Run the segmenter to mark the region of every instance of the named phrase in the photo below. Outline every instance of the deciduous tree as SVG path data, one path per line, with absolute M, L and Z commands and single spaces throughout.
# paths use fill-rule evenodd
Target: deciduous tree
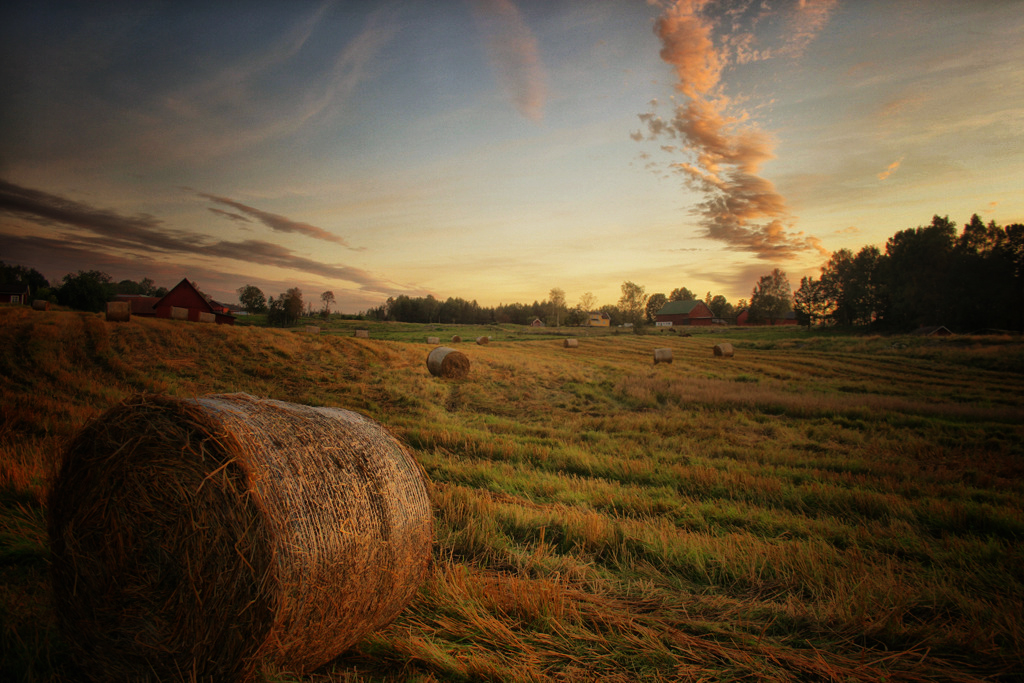
M 619 301 L 619 308 L 625 320 L 639 326 L 642 323 L 644 315 L 646 302 L 648 297 L 645 292 L 645 287 L 636 284 L 630 281 L 626 281 L 621 286 L 622 295 Z
M 784 271 L 774 268 L 769 275 L 762 276 L 753 290 L 750 305 L 750 317 L 756 321 L 765 321 L 772 324 L 784 317 L 786 313 L 792 310 L 792 300 L 791 287 Z
M 240 305 L 250 314 L 262 313 L 267 311 L 268 307 L 267 301 L 263 292 L 258 287 L 248 284 L 237 289 Z

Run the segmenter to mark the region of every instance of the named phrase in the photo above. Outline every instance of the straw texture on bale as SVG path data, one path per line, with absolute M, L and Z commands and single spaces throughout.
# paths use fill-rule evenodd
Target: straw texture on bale
M 577 339 L 564 339 L 564 348 L 577 348 L 579 344 Z
M 50 302 L 40 299 L 35 299 L 32 303 L 33 310 L 40 311 L 48 311 L 50 307 Z
M 355 332 L 355 337 L 360 338 L 369 338 L 369 331 L 364 329 L 356 329 Z
M 188 308 L 172 306 L 170 309 L 170 318 L 174 320 L 188 320 Z
M 112 302 L 107 302 L 106 307 L 106 315 L 105 320 L 113 322 L 126 322 L 130 321 L 131 315 L 131 306 L 129 302 L 117 301 Z
M 724 357 L 734 357 L 734 351 L 733 346 L 729 343 L 721 343 L 716 345 L 715 344 L 713 351 L 715 356 Z
M 105 679 L 128 681 L 197 680 L 227 681 L 252 679 L 265 661 L 292 672 L 309 672 L 332 659 L 370 632 L 388 623 L 406 606 L 426 576 L 434 528 L 424 475 L 409 453 L 377 423 L 357 413 L 333 408 L 316 408 L 231 393 L 197 398 L 139 397 L 123 402 L 84 428 L 67 447 L 48 499 L 52 573 L 59 624 L 79 665 Z
M 427 339 L 427 343 L 436 345 L 440 343 L 440 339 L 438 337 L 428 336 Z
M 673 360 L 672 348 L 659 348 L 654 350 L 654 364 L 665 363 L 671 364 Z
M 479 345 L 485 345 L 489 343 L 491 339 L 487 336 L 479 336 L 481 337 L 477 337 L 476 342 Z
M 461 343 L 462 339 L 461 336 L 457 335 L 453 335 L 451 339 L 452 344 L 453 343 Z
M 462 379 L 468 375 L 470 368 L 469 358 L 464 354 L 449 347 L 442 346 L 434 349 L 429 353 L 426 361 L 429 372 L 434 376 L 449 379 Z
M 216 316 L 214 313 L 201 311 L 198 314 L 198 322 L 203 323 L 216 323 Z

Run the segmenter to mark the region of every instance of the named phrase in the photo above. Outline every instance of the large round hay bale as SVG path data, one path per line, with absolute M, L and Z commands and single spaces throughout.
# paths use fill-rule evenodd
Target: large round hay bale
M 198 314 L 198 322 L 203 323 L 216 323 L 216 314 L 210 312 L 200 311 Z
M 479 345 L 486 345 L 490 343 L 490 338 L 487 336 L 481 336 L 476 338 L 476 343 Z
M 564 348 L 578 348 L 579 344 L 577 339 L 564 339 Z
M 83 429 L 67 447 L 48 499 L 53 584 L 59 623 L 78 663 L 106 679 L 129 681 L 196 680 L 230 681 L 252 677 L 265 660 L 281 670 L 307 673 L 332 659 L 370 632 L 390 622 L 407 604 L 427 575 L 434 529 L 423 472 L 405 449 L 378 424 L 357 413 L 333 408 L 316 408 L 234 394 L 195 398 L 137 397 L 115 407 Z
M 462 339 L 461 336 L 457 335 L 453 335 L 451 339 L 452 344 L 453 343 L 461 343 Z
M 729 343 L 721 343 L 714 346 L 713 352 L 715 357 L 734 357 L 734 351 L 733 346 Z
M 173 320 L 180 320 L 187 321 L 189 318 L 189 309 L 184 307 L 170 306 L 170 318 Z
M 48 301 L 40 299 L 35 299 L 32 303 L 33 310 L 38 311 L 48 311 L 50 307 L 50 303 Z
M 466 355 L 449 347 L 442 347 L 434 348 L 429 354 L 426 361 L 429 372 L 434 376 L 449 379 L 462 379 L 468 375 L 470 368 L 470 361 Z
M 131 302 L 121 301 L 106 302 L 106 313 L 105 320 L 112 322 L 129 322 L 131 317 Z
M 659 348 L 654 350 L 653 360 L 654 364 L 665 363 L 671 364 L 673 360 L 672 348 Z

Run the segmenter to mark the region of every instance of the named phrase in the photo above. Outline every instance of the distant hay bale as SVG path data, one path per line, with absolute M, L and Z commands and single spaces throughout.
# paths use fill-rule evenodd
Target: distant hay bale
M 170 309 L 170 318 L 173 320 L 181 320 L 188 321 L 188 308 L 172 306 Z
M 32 303 L 33 310 L 40 311 L 48 311 L 50 308 L 50 302 L 40 299 L 35 299 Z
M 470 361 L 466 355 L 449 347 L 442 346 L 434 349 L 427 356 L 426 364 L 431 375 L 448 379 L 463 379 L 468 375 L 470 368 Z
M 306 325 L 305 328 L 305 332 L 309 334 L 315 335 L 319 335 L 321 330 L 319 326 Z
M 106 320 L 112 322 L 129 322 L 131 317 L 131 306 L 130 302 L 118 301 L 115 301 L 106 303 Z
M 357 413 L 334 408 L 317 408 L 235 394 L 195 398 L 137 397 L 116 406 L 81 430 L 65 451 L 47 503 L 57 620 L 75 658 L 84 670 L 122 681 L 202 680 L 229 681 L 252 678 L 263 661 L 296 673 L 309 672 L 334 658 L 370 632 L 389 623 L 405 608 L 427 575 L 434 527 L 424 474 L 407 450 L 377 423 Z
M 203 323 L 216 323 L 216 315 L 213 313 L 200 311 L 198 314 L 198 322 Z
M 671 364 L 673 360 L 672 348 L 659 348 L 654 350 L 654 364 L 665 363 Z
M 451 339 L 452 344 L 453 343 L 461 343 L 462 339 L 461 336 L 457 335 L 453 335 Z
M 369 338 L 369 330 L 363 329 L 355 329 L 355 337 L 360 338 Z
M 486 345 L 490 343 L 490 338 L 487 336 L 481 336 L 476 338 L 476 343 L 479 345 Z
M 427 336 L 427 343 L 436 345 L 440 343 L 440 341 L 438 337 Z
M 733 346 L 729 343 L 721 343 L 716 345 L 715 345 L 713 350 L 716 357 L 734 357 L 734 351 Z
M 577 348 L 579 345 L 578 339 L 564 339 L 564 348 Z

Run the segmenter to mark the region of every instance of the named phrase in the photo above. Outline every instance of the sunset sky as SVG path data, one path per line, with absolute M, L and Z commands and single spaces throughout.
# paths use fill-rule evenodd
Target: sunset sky
M 787 0 L 645 2 L 641 0 L 453 0 L 319 3 L 281 0 L 93 3 L 14 0 L 0 9 L 0 261 L 34 267 L 56 283 L 69 271 L 100 269 L 117 279 L 149 277 L 167 287 L 186 277 L 223 302 L 237 302 L 236 288 L 251 282 L 272 296 L 298 285 L 309 300 L 332 289 L 340 311 L 355 313 L 397 295 L 475 298 L 481 305 L 542 300 L 558 286 L 571 306 L 591 291 L 600 305 L 616 303 L 626 279 L 665 294 L 677 287 L 747 299 L 759 276 L 781 267 L 795 287 L 840 248 L 859 249 L 943 214 L 961 225 L 974 213 L 1003 225 L 1024 221 L 1024 2 L 1017 0 Z

